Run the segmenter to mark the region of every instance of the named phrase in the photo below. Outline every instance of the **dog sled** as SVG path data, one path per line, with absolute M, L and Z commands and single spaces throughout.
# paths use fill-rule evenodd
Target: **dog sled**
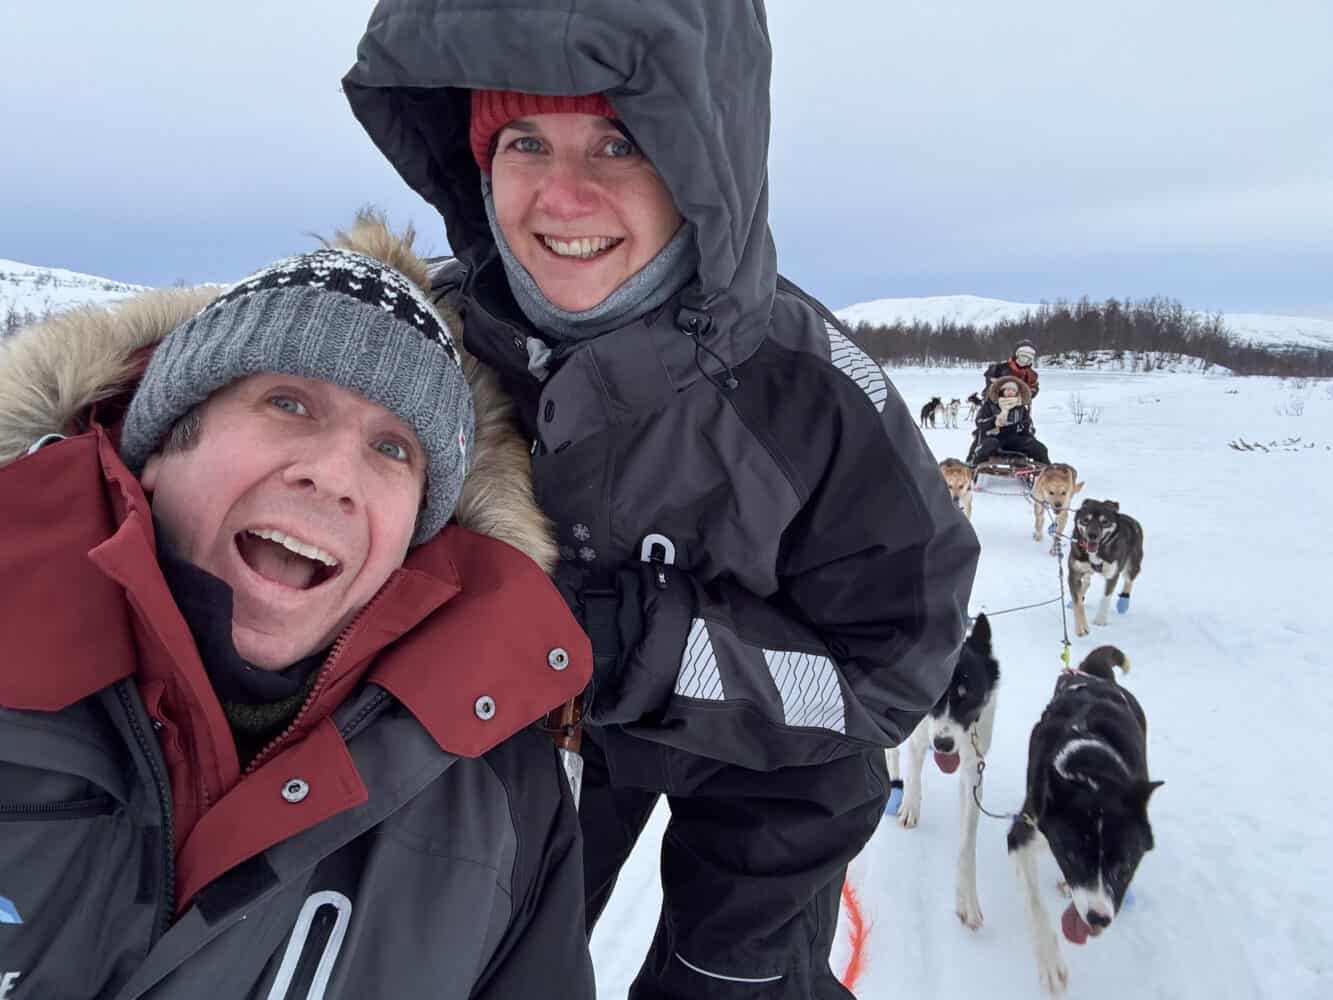
M 1030 495 L 1034 481 L 1045 467 L 1024 453 L 1000 451 L 978 462 L 973 468 L 973 492 L 1002 495 Z

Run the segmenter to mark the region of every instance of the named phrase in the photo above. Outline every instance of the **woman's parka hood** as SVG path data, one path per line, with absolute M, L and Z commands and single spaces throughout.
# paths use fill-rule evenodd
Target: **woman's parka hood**
M 486 0 L 383 0 L 375 8 L 343 85 L 355 115 L 404 179 L 443 215 L 453 251 L 475 270 L 496 252 L 483 208 L 479 172 L 468 146 L 469 90 L 489 87 L 546 95 L 604 94 L 663 179 L 683 216 L 695 227 L 700 262 L 698 281 L 685 289 L 684 304 L 708 309 L 725 322 L 767 321 L 776 283 L 776 258 L 767 218 L 771 51 L 762 3 L 709 0 Z
M 993 380 L 987 388 L 987 399 L 997 403 L 1000 395 L 1005 386 L 1011 384 L 1017 386 L 1021 406 L 1030 407 L 1032 402 L 1032 395 L 1030 387 L 1020 378 L 1010 375 L 1005 375 Z
M 59 314 L 22 332 L 0 345 L 0 466 L 24 455 L 31 445 L 48 434 L 79 434 L 91 407 L 106 400 L 127 400 L 153 346 L 226 289 L 216 286 L 155 291 L 105 307 L 84 307 Z M 462 359 L 474 400 L 476 422 L 474 457 L 454 515 L 459 525 L 517 547 L 549 572 L 557 555 L 549 522 L 535 504 L 527 446 L 512 428 L 512 404 L 492 372 L 463 351 Z M 359 251 L 397 269 L 425 290 L 428 286 L 426 266 L 411 248 L 413 233 L 393 234 L 379 216 L 362 212 L 348 231 L 338 232 L 328 245 Z M 462 344 L 459 318 L 446 309 L 445 320 L 452 328 L 456 344 Z

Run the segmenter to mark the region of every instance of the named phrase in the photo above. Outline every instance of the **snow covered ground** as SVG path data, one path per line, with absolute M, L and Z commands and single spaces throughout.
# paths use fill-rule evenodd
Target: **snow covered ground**
M 1157 841 L 1135 878 L 1132 904 L 1102 938 L 1079 948 L 1062 941 L 1074 998 L 1273 998 L 1300 1000 L 1333 997 L 1333 791 L 1319 772 L 1333 710 L 1333 661 L 1326 638 L 1323 570 L 1333 554 L 1322 520 L 1333 497 L 1333 384 L 1203 375 L 1052 370 L 1044 373 L 1033 419 L 1053 458 L 1077 466 L 1086 497 L 1114 499 L 1144 524 L 1146 556 L 1130 612 L 1081 640 L 1071 635 L 1075 662 L 1096 645 L 1114 642 L 1132 659 L 1127 685 L 1148 713 L 1151 776 L 1166 782 L 1149 807 Z M 850 872 L 871 928 L 858 995 L 873 1000 L 969 997 L 1011 1000 L 1041 996 L 1015 877 L 1005 852 L 1005 822 L 980 818 L 977 882 L 986 926 L 974 934 L 953 916 L 953 867 L 958 835 L 957 780 L 927 763 L 921 826 L 908 832 L 887 818 Z M 988 760 L 984 801 L 993 812 L 1010 812 L 1022 805 L 1027 736 L 1048 698 L 1061 663 L 1061 610 L 1057 605 L 992 618 L 1002 677 L 994 744 Z M 1046 541 L 1033 542 L 1031 506 L 1021 498 L 985 495 L 976 498 L 974 522 L 984 547 L 971 610 L 993 613 L 1058 595 L 1057 568 Z M 667 816 L 661 808 L 625 870 L 592 942 L 601 996 L 623 998 L 654 931 L 660 895 L 655 852 Z M 932 395 L 963 398 L 982 384 L 976 370 L 894 369 L 888 372 L 914 412 Z M 936 457 L 965 456 L 968 430 L 926 430 Z M 1075 423 L 1067 405 L 1073 395 L 1102 411 L 1098 423 Z M 1062 909 L 1053 862 L 1047 868 L 1047 904 L 1054 917 Z M 833 955 L 839 972 L 849 956 L 845 925 Z M 1228 446 L 1238 437 L 1271 450 L 1239 451 Z

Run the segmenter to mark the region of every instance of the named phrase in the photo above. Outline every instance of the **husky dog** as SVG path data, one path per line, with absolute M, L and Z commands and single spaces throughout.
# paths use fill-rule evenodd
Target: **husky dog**
M 992 654 L 990 626 L 985 614 L 979 615 L 961 651 L 949 687 L 907 740 L 909 758 L 905 772 L 900 771 L 898 749 L 887 751 L 890 780 L 903 783 L 903 794 L 897 817 L 899 824 L 908 829 L 917 825 L 921 810 L 921 773 L 928 745 L 933 749 L 937 765 L 948 775 L 960 768 L 961 836 L 956 868 L 955 889 L 956 914 L 965 926 L 975 930 L 983 924 L 976 886 L 976 837 L 979 812 L 974 792 L 980 777 L 979 758 L 983 760 L 991 745 L 1000 668 Z
M 974 420 L 978 411 L 984 402 L 980 394 L 973 392 L 967 397 L 968 411 L 965 419 L 970 423 Z
M 932 428 L 937 427 L 936 420 L 938 415 L 944 408 L 944 404 L 940 396 L 933 396 L 922 408 L 920 412 L 920 425 L 923 430 L 928 426 Z
M 959 428 L 959 417 L 961 406 L 961 400 L 957 398 L 953 398 L 946 405 L 945 411 L 946 419 L 946 426 L 952 428 Z
M 1084 606 L 1084 598 L 1094 572 L 1101 574 L 1106 580 L 1103 599 L 1093 623 L 1106 626 L 1111 596 L 1123 576 L 1124 582 L 1117 604 L 1118 613 L 1127 613 L 1132 588 L 1142 566 L 1144 538 L 1141 523 L 1128 515 L 1120 514 L 1118 502 L 1085 500 L 1076 513 L 1074 534 L 1068 566 L 1068 577 L 1076 623 L 1076 635 L 1085 636 L 1090 632 Z
M 970 519 L 972 515 L 973 483 L 973 471 L 968 465 L 954 458 L 947 458 L 939 463 L 939 467 L 956 507 Z
M 1146 717 L 1136 698 L 1114 680 L 1113 665 L 1127 673 L 1129 662 L 1118 648 L 1106 645 L 1093 651 L 1076 670 L 1061 673 L 1052 698 L 1030 736 L 1024 811 L 1013 820 L 1008 836 L 1008 851 L 1015 859 L 1042 984 L 1051 993 L 1060 993 L 1068 986 L 1068 970 L 1061 957 L 1058 939 L 1040 898 L 1037 873 L 1038 851 L 1045 844 L 1054 856 L 1071 900 L 1060 921 L 1066 939 L 1080 945 L 1103 932 L 1116 917 L 1141 859 L 1155 844 L 1146 809 L 1150 796 L 1163 782 L 1149 780 L 1146 753 Z
M 1044 468 L 1034 480 L 1031 493 L 1034 509 L 1034 541 L 1041 542 L 1043 535 L 1043 524 L 1045 511 L 1048 505 L 1056 515 L 1055 530 L 1060 536 L 1064 534 L 1073 497 L 1083 488 L 1084 483 L 1078 482 L 1076 468 L 1064 463 L 1054 463 Z M 1057 542 L 1052 539 L 1051 554 L 1057 554 Z

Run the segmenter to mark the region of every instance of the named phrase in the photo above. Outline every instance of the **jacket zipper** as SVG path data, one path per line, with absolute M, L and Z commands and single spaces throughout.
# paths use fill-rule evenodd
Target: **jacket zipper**
M 158 749 L 151 745 L 145 732 L 139 722 L 128 690 L 131 680 L 124 680 L 116 684 L 117 695 L 121 702 L 134 735 L 147 760 L 153 779 L 162 818 L 162 864 L 164 875 L 164 887 L 149 946 L 150 950 L 165 932 L 175 908 L 174 889 L 175 874 L 174 863 L 174 821 L 169 788 L 155 753 Z
M 337 638 L 308 695 L 292 721 L 280 734 L 269 741 L 251 761 L 242 773 L 243 777 L 253 773 L 273 756 L 275 752 L 299 726 L 322 691 L 356 629 L 365 616 L 380 599 L 381 591 L 355 617 Z
M 112 800 L 110 795 L 102 794 L 83 799 L 54 803 L 0 803 L 0 822 L 49 818 L 53 819 L 80 818 L 103 814 L 111 811 L 106 807 Z

